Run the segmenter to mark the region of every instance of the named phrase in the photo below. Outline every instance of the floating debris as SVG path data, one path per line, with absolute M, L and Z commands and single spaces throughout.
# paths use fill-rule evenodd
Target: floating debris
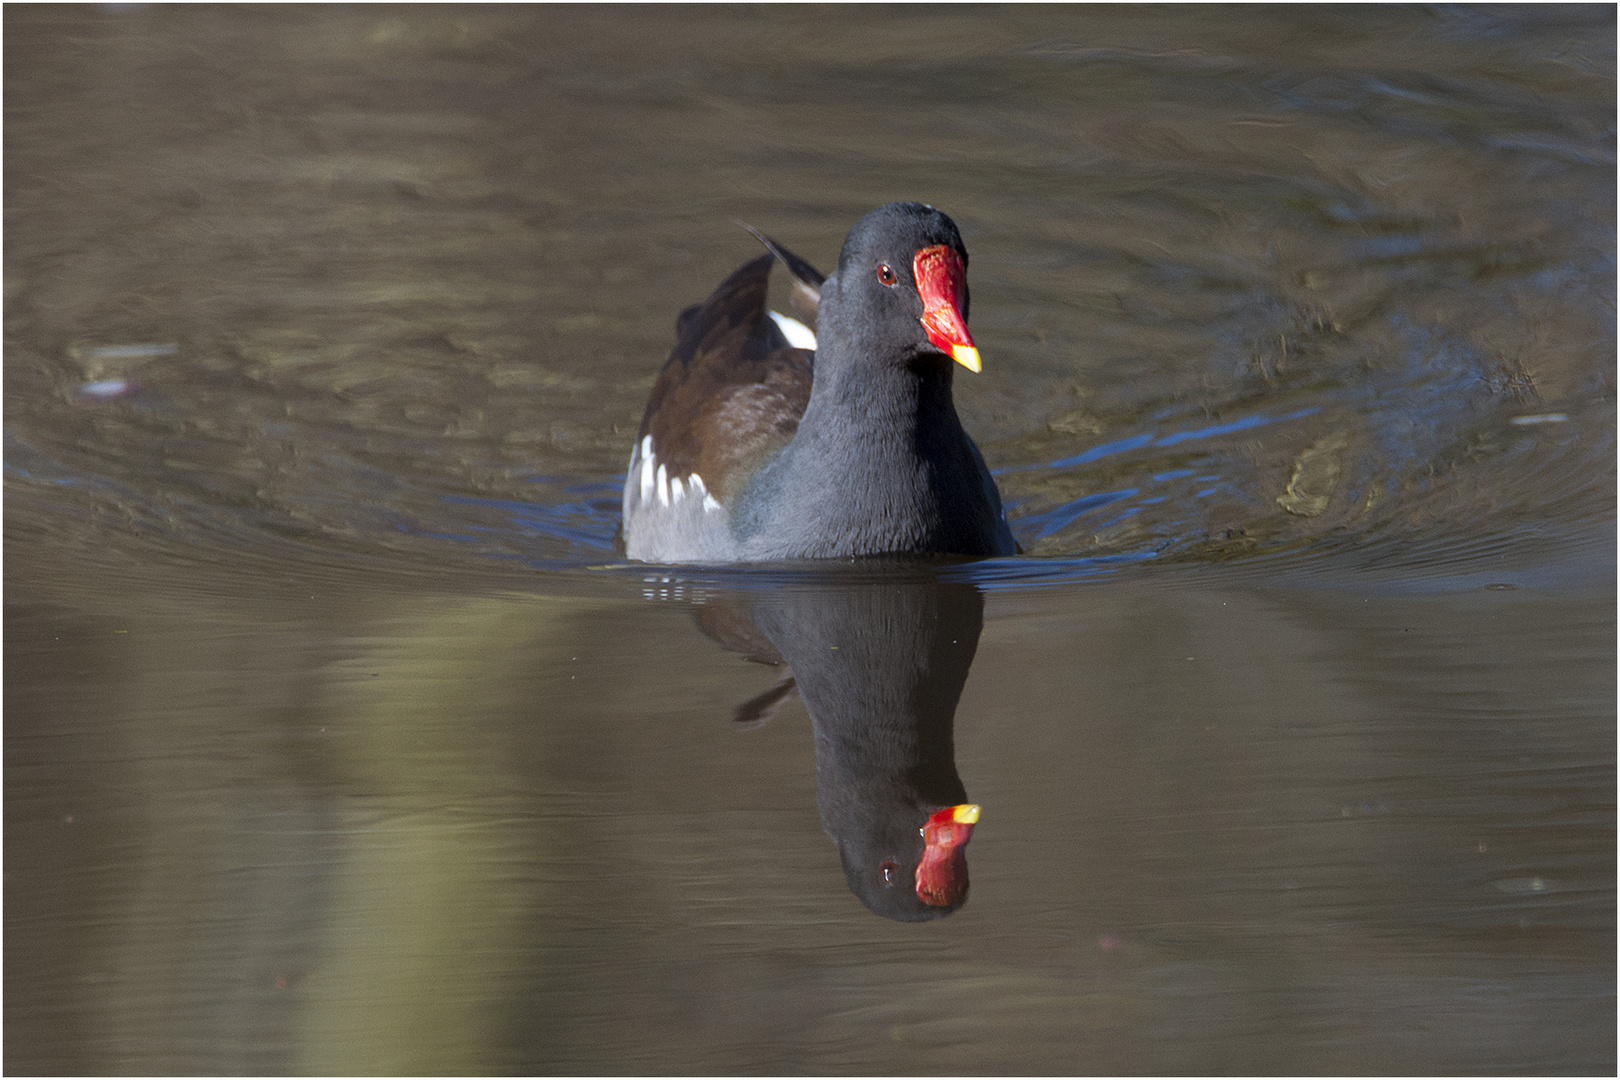
M 1305 517 L 1320 516 L 1326 509 L 1341 476 L 1339 452 L 1344 449 L 1348 441 L 1343 434 L 1336 434 L 1312 445 L 1300 453 L 1296 460 L 1294 472 L 1284 494 L 1275 500 L 1288 513 Z

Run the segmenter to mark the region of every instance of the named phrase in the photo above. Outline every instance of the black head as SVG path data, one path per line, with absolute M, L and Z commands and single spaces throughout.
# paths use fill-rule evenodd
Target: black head
M 915 282 L 909 278 L 913 255 L 918 249 L 939 244 L 950 246 L 967 262 L 967 253 L 956 224 L 949 216 L 928 205 L 912 202 L 895 202 L 876 208 L 862 218 L 852 227 L 839 256 L 838 271 L 843 273 L 848 267 L 859 265 L 874 271 L 878 261 L 889 260 L 895 271 L 915 289 Z
M 978 358 L 966 328 L 968 293 L 966 282 L 967 252 L 953 220 L 931 206 L 908 202 L 887 204 L 870 212 L 854 225 L 841 251 L 836 272 L 822 291 L 837 298 L 824 304 L 818 331 L 838 340 L 860 341 L 864 355 L 906 361 L 923 354 L 952 356 L 971 370 L 978 370 Z

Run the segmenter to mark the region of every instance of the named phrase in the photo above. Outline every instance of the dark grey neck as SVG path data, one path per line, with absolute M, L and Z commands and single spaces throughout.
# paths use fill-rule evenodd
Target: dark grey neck
M 819 363 L 811 399 L 793 442 L 756 480 L 735 519 L 737 531 L 746 548 L 758 558 L 831 557 L 892 551 L 958 551 L 950 542 L 944 494 L 963 485 L 976 493 L 980 483 L 974 455 L 954 409 L 948 360 L 930 356 L 909 365 L 870 361 L 844 365 Z

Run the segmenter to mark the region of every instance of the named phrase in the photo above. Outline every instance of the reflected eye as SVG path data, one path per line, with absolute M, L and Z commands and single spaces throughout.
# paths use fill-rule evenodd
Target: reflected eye
M 892 861 L 886 861 L 881 864 L 880 870 L 885 884 L 893 884 L 898 870 L 898 864 Z
M 885 286 L 894 286 L 898 280 L 896 273 L 889 264 L 884 263 L 879 265 L 876 272 L 878 280 Z

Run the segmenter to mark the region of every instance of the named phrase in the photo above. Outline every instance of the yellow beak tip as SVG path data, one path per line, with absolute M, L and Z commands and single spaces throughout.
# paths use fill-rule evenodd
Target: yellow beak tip
M 977 823 L 980 817 L 981 807 L 977 804 L 963 804 L 954 808 L 953 820 L 958 823 L 972 825 Z
M 972 372 L 977 373 L 982 372 L 982 367 L 979 352 L 976 348 L 966 345 L 952 345 L 952 355 L 954 360 Z

